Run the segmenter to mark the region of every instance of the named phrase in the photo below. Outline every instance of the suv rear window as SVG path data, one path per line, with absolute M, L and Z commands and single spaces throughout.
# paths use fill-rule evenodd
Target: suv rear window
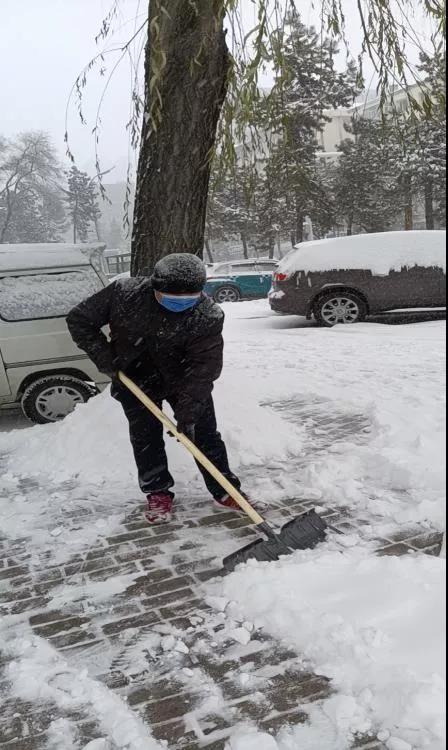
M 229 263 L 228 263 L 220 265 L 216 266 L 215 266 L 211 269 L 210 270 L 210 274 L 214 276 L 223 275 L 230 275 L 231 271 L 231 267 Z
M 11 322 L 38 319 L 65 317 L 71 308 L 87 297 L 103 288 L 100 279 L 92 268 L 56 273 L 43 273 L 0 278 L 0 317 L 6 321 Z
M 232 275 L 236 275 L 253 272 L 257 272 L 257 267 L 255 263 L 243 263 L 232 265 Z

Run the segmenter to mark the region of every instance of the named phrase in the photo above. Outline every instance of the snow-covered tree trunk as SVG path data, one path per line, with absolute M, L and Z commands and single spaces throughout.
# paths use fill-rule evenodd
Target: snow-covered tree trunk
M 219 117 L 226 93 L 229 59 L 223 24 L 225 0 L 171 0 L 166 9 L 161 0 L 151 0 L 149 7 L 149 33 L 146 51 L 145 78 L 145 108 L 137 178 L 132 245 L 132 274 L 149 274 L 159 258 L 176 251 L 196 253 L 202 257 L 211 160 Z
M 72 214 L 73 228 L 73 243 L 77 245 L 77 238 L 78 216 L 78 198 L 76 194 L 74 201 Z
M 214 259 L 210 241 L 207 237 L 205 240 L 205 247 L 207 255 L 209 262 L 213 263 Z
M 412 185 L 412 181 L 410 176 L 405 174 L 402 180 L 403 197 L 404 217 L 404 227 L 405 231 L 412 231 L 414 226 L 413 205 Z
M 435 230 L 435 223 L 434 200 L 434 187 L 432 178 L 428 176 L 425 181 L 424 189 L 425 199 L 425 207 L 426 229 L 431 230 Z
M 353 212 L 351 212 L 348 217 L 347 222 L 347 236 L 352 236 L 353 234 L 354 217 Z
M 413 212 L 413 207 L 412 202 L 408 202 L 405 206 L 404 212 L 405 220 L 405 231 L 412 231 L 414 227 Z
M 295 230 L 296 242 L 299 243 L 303 242 L 304 236 L 304 214 L 303 210 L 301 206 L 296 199 L 296 215 Z

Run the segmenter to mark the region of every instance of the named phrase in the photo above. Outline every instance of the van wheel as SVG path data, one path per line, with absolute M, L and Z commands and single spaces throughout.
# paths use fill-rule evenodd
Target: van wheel
M 332 327 L 338 324 L 352 324 L 362 322 L 365 318 L 367 314 L 367 305 L 356 293 L 339 291 L 326 294 L 319 298 L 314 306 L 314 315 L 319 325 L 327 327 Z
M 60 421 L 73 411 L 78 404 L 86 403 L 96 393 L 95 389 L 83 381 L 72 376 L 60 375 L 49 375 L 41 378 L 33 382 L 25 391 L 22 397 L 21 404 L 24 415 L 31 421 L 38 424 L 43 424 Z

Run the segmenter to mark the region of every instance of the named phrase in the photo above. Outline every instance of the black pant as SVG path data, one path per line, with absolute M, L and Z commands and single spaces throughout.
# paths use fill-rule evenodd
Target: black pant
M 130 436 L 138 471 L 140 488 L 146 494 L 169 490 L 174 486 L 174 481 L 169 471 L 163 434 L 163 426 L 155 416 L 131 393 L 123 386 L 114 383 L 112 395 L 121 403 L 129 423 Z M 206 403 L 203 412 L 195 427 L 195 444 L 232 484 L 240 490 L 241 482 L 230 470 L 226 448 L 217 427 L 214 404 L 211 396 Z M 216 481 L 201 465 L 197 463 L 209 491 L 217 500 L 226 493 Z M 153 401 L 161 408 L 163 400 L 152 397 Z M 171 399 L 166 400 L 173 406 Z

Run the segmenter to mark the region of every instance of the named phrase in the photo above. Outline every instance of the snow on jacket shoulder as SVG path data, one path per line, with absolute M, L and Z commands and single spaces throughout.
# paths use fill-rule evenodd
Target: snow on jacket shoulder
M 212 391 L 214 381 L 221 375 L 223 360 L 223 341 L 222 334 L 224 314 L 221 308 L 204 294 L 197 306 L 184 313 L 166 311 L 155 298 L 150 279 L 146 278 L 118 279 L 71 310 L 67 318 L 68 327 L 75 343 L 88 354 L 100 371 L 110 375 L 120 369 L 134 373 L 136 364 L 142 363 L 146 380 L 151 381 L 158 396 L 171 398 L 177 403 L 176 412 L 183 420 L 194 422 Z M 110 341 L 101 329 L 110 326 Z

